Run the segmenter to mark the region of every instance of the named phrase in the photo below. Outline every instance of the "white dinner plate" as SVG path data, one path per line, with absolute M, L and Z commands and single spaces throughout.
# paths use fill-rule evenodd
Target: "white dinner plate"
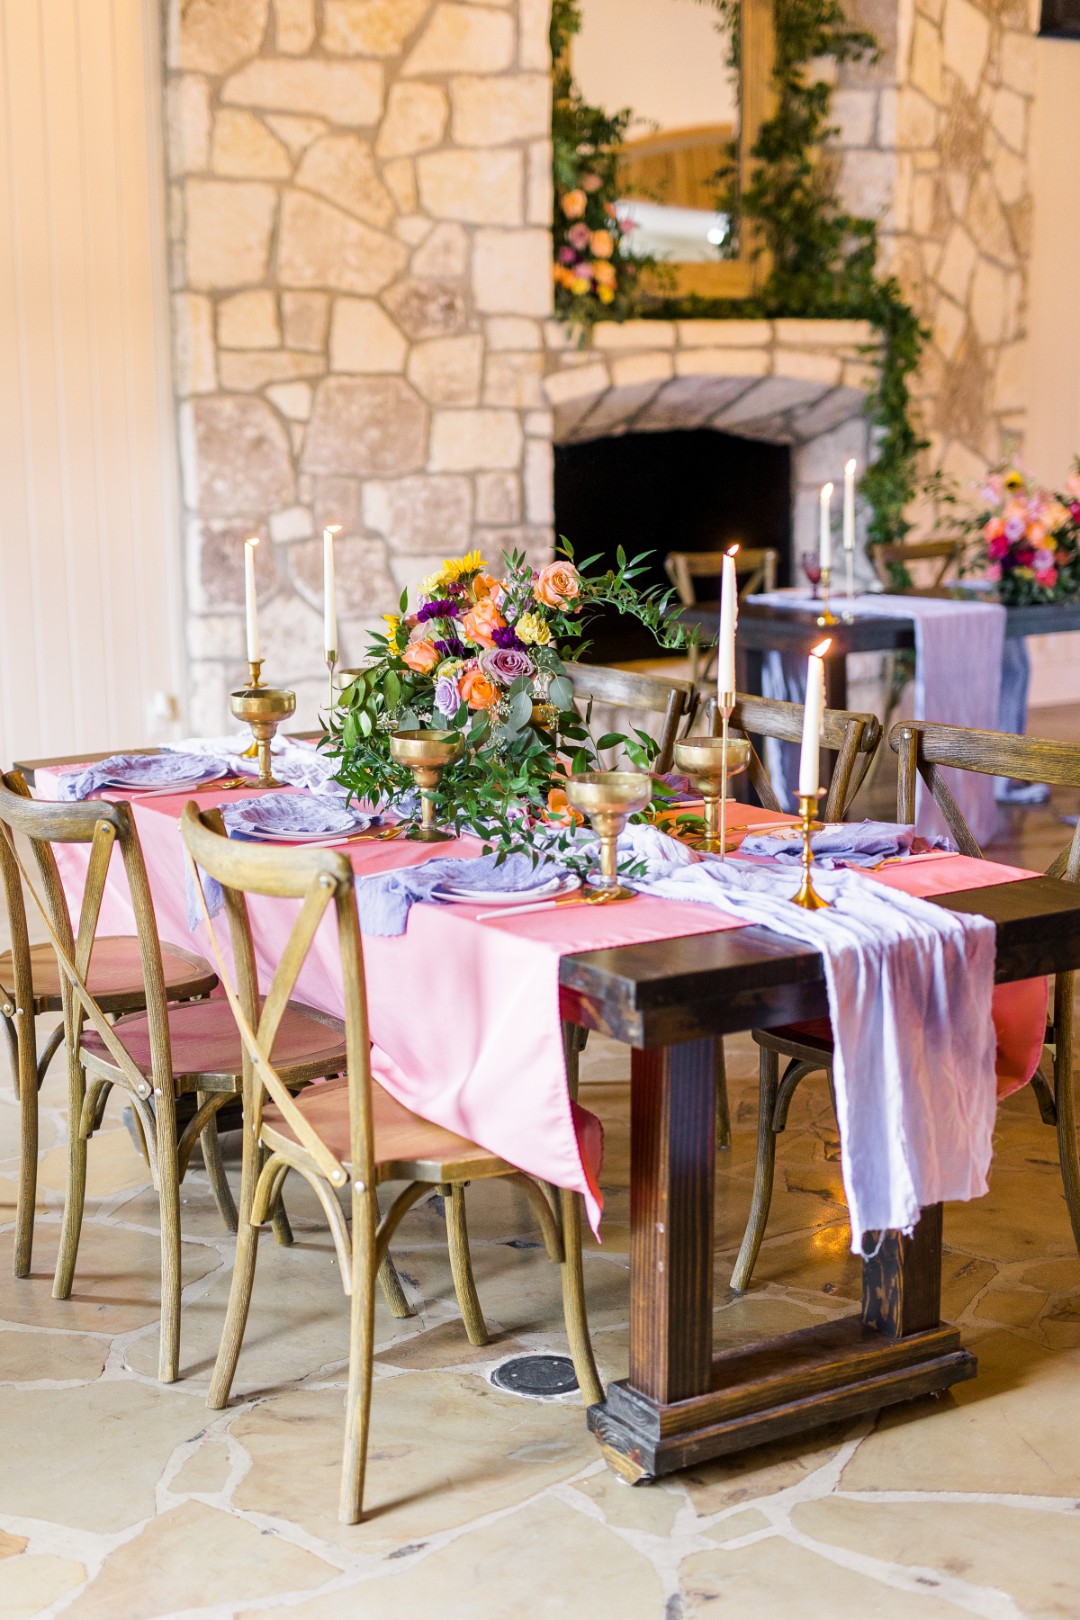
M 546 883 L 524 891 L 461 889 L 448 885 L 432 891 L 433 898 L 443 901 L 491 906 L 514 906 L 554 899 L 580 888 L 580 879 L 573 874 L 559 874 Z
M 291 844 L 326 843 L 344 841 L 368 829 L 358 825 L 350 829 L 314 832 L 294 831 L 241 830 L 241 836 L 248 841 Z

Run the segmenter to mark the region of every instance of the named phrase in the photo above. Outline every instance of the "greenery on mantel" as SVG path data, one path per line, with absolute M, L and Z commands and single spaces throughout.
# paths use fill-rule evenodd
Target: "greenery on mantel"
M 927 335 L 894 277 L 880 274 L 877 222 L 844 212 L 837 200 L 835 166 L 825 143 L 838 131 L 830 123 L 832 88 L 811 67 L 826 58 L 838 63 L 877 57 L 878 45 L 872 33 L 848 26 L 840 0 L 773 0 L 776 46 L 773 80 L 775 112 L 763 122 L 752 150 L 753 170 L 748 186 L 741 188 L 735 152 L 722 176 L 719 203 L 734 219 L 733 241 L 750 232 L 754 253 L 767 255 L 768 273 L 758 292 L 750 299 L 664 298 L 638 291 L 629 265 L 615 299 L 605 303 L 583 288 L 577 297 L 557 286 L 557 313 L 584 328 L 601 319 L 768 318 L 863 319 L 875 326 L 881 341 L 874 353 L 879 375 L 866 404 L 875 431 L 875 459 L 862 476 L 861 491 L 871 510 L 867 546 L 901 541 L 910 529 L 905 513 L 917 490 L 917 455 L 927 446 L 914 422 L 909 385 Z M 560 204 L 587 159 L 590 173 L 602 175 L 603 187 L 589 196 L 597 207 L 613 204 L 617 195 L 615 152 L 597 162 L 606 120 L 610 144 L 622 141 L 632 114 L 625 108 L 614 119 L 582 102 L 567 67 L 567 44 L 580 23 L 576 0 L 554 0 L 551 35 L 556 74 L 555 109 L 556 251 L 567 226 Z M 732 66 L 738 66 L 740 0 L 702 0 L 715 8 L 732 44 Z M 895 584 L 908 583 L 904 569 Z

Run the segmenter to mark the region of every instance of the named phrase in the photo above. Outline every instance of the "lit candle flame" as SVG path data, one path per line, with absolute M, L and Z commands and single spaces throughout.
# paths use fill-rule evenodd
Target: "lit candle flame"
M 857 469 L 857 462 L 855 458 L 850 458 L 845 465 L 845 473 L 853 475 Z
M 728 548 L 726 555 L 733 557 L 737 554 L 740 549 L 739 543 L 736 543 Z
M 339 524 L 326 525 L 324 529 L 324 534 L 334 535 L 342 531 L 343 525 Z
M 827 638 L 810 650 L 810 656 L 820 658 L 824 657 L 831 645 L 831 638 Z
M 260 536 L 256 535 L 250 537 L 245 540 L 244 544 L 250 547 L 254 547 L 258 545 L 260 541 Z
M 830 502 L 834 491 L 834 486 L 832 482 L 827 482 L 822 486 L 821 493 L 821 500 L 823 504 Z

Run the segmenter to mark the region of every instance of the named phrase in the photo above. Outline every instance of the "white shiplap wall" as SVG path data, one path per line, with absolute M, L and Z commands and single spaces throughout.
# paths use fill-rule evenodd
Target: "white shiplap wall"
M 159 58 L 154 0 L 0 0 L 0 760 L 139 743 L 170 729 L 153 718 L 155 701 L 180 695 L 182 623 L 169 360 Z

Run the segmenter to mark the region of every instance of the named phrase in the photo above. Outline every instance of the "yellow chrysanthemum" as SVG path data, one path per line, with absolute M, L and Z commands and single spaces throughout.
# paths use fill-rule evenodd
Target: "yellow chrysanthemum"
M 530 612 L 522 615 L 513 627 L 522 643 L 542 646 L 548 644 L 551 638 L 550 626 L 539 614 Z
M 1023 476 L 1017 469 L 1010 469 L 1003 480 L 1003 486 L 1006 490 L 1014 493 L 1023 489 L 1025 481 Z

